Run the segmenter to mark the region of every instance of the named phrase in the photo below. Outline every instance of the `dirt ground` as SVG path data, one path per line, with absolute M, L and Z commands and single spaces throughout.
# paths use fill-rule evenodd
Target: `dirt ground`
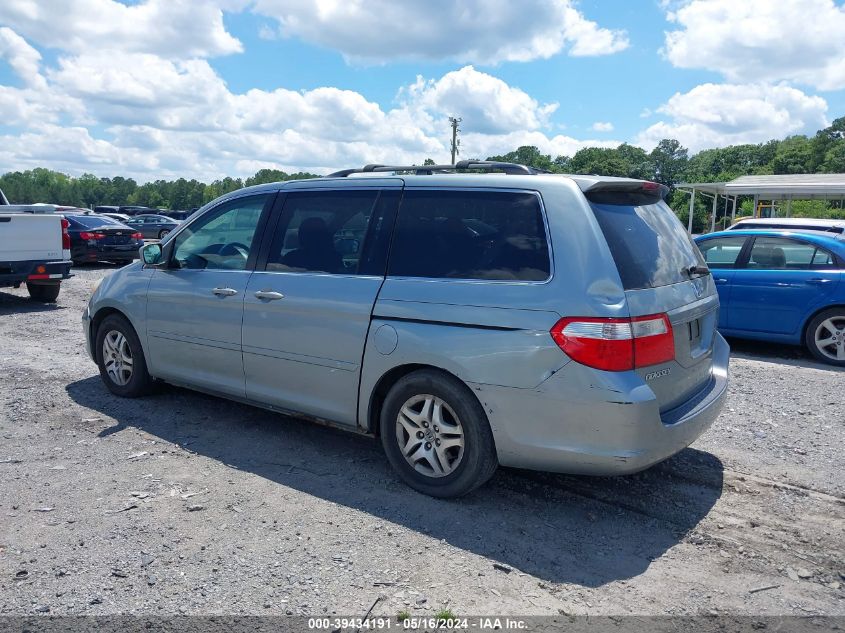
M 447 608 L 454 614 L 698 614 L 845 615 L 845 372 L 811 361 L 801 350 L 733 341 L 730 394 L 724 413 L 705 436 L 674 458 L 641 474 L 618 478 L 586 478 L 501 469 L 488 485 L 459 501 L 434 500 L 411 491 L 394 476 L 375 441 L 166 385 L 143 400 L 121 400 L 108 393 L 84 350 L 80 316 L 96 279 L 114 269 L 101 266 L 77 269 L 54 306 L 29 302 L 23 289 L 0 292 L 0 614 L 363 614 L 382 595 L 373 613 L 430 615 Z

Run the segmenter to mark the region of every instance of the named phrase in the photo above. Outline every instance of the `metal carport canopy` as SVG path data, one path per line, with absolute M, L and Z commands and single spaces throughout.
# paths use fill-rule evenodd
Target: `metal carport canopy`
M 787 200 L 790 205 L 792 200 L 820 199 L 833 200 L 841 200 L 845 195 L 845 173 L 831 174 L 749 175 L 726 182 L 694 183 L 678 183 L 675 188 L 691 194 L 690 203 L 690 214 L 688 230 L 692 228 L 692 210 L 696 192 L 713 196 L 713 216 L 711 220 L 711 231 L 715 228 L 715 213 L 718 197 L 723 195 L 727 199 L 733 198 L 734 207 L 730 217 L 735 218 L 736 200 L 738 196 L 754 196 L 756 210 L 758 200 Z
M 845 174 L 792 174 L 790 175 L 764 175 L 742 176 L 734 180 L 726 182 L 692 183 L 678 183 L 675 188 L 686 190 L 695 190 L 713 195 L 715 194 L 728 196 L 743 195 L 756 195 L 759 199 L 768 200 L 805 199 L 838 199 L 845 195 Z

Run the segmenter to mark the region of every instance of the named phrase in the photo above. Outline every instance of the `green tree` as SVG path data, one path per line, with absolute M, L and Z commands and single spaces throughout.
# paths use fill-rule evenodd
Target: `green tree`
M 689 158 L 687 149 L 681 146 L 680 142 L 674 139 L 662 139 L 649 155 L 652 171 L 650 177 L 656 181 L 671 187 L 679 181 L 687 166 Z
M 536 168 L 552 171 L 554 166 L 551 156 L 542 154 L 537 146 L 520 146 L 515 150 L 506 154 L 488 157 L 487 160 L 494 161 L 517 163 Z

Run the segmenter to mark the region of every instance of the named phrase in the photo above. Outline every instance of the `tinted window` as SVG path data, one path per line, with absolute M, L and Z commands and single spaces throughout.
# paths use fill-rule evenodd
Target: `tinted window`
M 395 191 L 361 190 L 357 191 L 314 191 L 289 193 L 286 198 L 282 217 L 271 247 L 266 270 L 280 272 L 315 272 L 335 274 L 384 274 L 383 263 L 386 253 L 386 238 L 389 234 L 382 225 L 389 217 L 388 208 L 395 208 L 399 193 Z
M 835 266 L 834 260 L 830 253 L 812 244 L 785 239 L 765 237 L 757 237 L 751 250 L 747 268 L 752 269 L 774 269 L 807 270 L 822 268 L 830 268 Z
M 716 269 L 733 268 L 739 256 L 746 239 L 745 237 L 723 237 L 721 238 L 715 238 L 699 241 L 698 246 L 708 266 L 712 269 Z
M 271 194 L 239 198 L 221 205 L 193 223 L 177 235 L 175 239 L 172 261 L 175 267 L 193 269 L 213 269 L 244 270 L 251 250 L 254 236 L 263 209 Z
M 66 216 L 70 224 L 74 226 L 86 228 L 94 228 L 106 225 L 118 225 L 122 223 L 107 217 L 91 216 Z
M 389 274 L 396 276 L 440 278 L 540 281 L 550 277 L 550 259 L 545 228 L 538 196 L 532 193 L 485 191 L 450 191 L 405 191 L 400 209 L 390 257 Z
M 638 289 L 662 286 L 681 282 L 689 279 L 686 271 L 690 266 L 703 263 L 700 253 L 671 209 L 663 202 L 639 206 L 627 204 L 611 204 L 591 202 L 591 206 L 612 254 L 625 289 Z

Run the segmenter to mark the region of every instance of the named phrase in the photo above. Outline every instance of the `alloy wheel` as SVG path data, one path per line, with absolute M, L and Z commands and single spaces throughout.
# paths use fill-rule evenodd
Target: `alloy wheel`
M 814 336 L 815 345 L 819 352 L 832 360 L 841 361 L 845 361 L 845 316 L 833 316 L 821 322 L 816 329 Z

